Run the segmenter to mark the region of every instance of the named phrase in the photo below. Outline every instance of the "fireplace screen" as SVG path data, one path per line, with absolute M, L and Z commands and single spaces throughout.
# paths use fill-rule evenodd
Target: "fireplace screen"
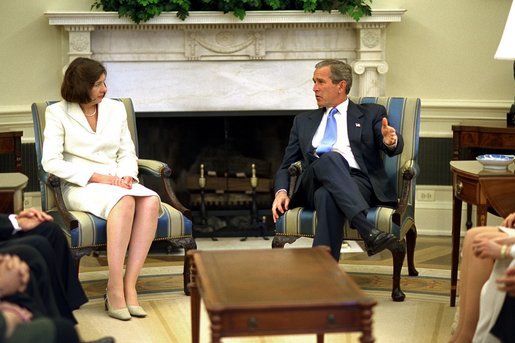
M 273 179 L 284 152 L 295 111 L 281 111 L 273 112 L 267 111 L 262 113 L 229 113 L 224 112 L 206 113 L 168 113 L 138 114 L 139 154 L 141 158 L 153 158 L 167 162 L 172 169 L 173 179 L 177 196 L 185 206 L 192 210 L 194 217 L 194 230 L 197 235 L 229 235 L 233 236 L 253 234 L 257 226 L 262 231 L 272 230 L 270 209 L 273 199 Z

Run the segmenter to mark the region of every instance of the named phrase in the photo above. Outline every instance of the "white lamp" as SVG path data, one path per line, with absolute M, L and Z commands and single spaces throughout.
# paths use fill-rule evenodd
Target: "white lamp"
M 498 47 L 494 57 L 495 59 L 508 60 L 515 60 L 515 1 L 513 1 L 511 6 L 501 40 Z
M 514 80 L 515 78 L 515 1 L 512 1 L 512 3 L 505 26 L 499 45 L 496 52 L 494 56 L 495 59 L 506 60 L 514 60 L 513 69 Z M 511 107 L 510 111 L 507 115 L 507 126 L 515 126 L 515 102 Z

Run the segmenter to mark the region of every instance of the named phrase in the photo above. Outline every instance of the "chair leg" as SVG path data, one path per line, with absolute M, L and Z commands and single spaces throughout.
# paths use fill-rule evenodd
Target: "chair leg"
M 190 261 L 187 255 L 187 252 L 192 249 L 196 249 L 197 247 L 195 240 L 192 238 L 182 238 L 175 242 L 184 249 L 184 258 L 183 279 L 183 283 L 184 293 L 189 296 L 190 292 L 188 285 L 190 282 L 191 274 L 190 265 Z
M 397 241 L 387 249 L 391 251 L 393 260 L 393 272 L 392 291 L 391 296 L 393 301 L 400 302 L 404 301 L 405 295 L 400 288 L 400 279 L 402 267 L 406 253 L 405 241 L 404 240 L 400 241 Z
M 88 248 L 72 248 L 71 250 L 71 254 L 77 275 L 79 275 L 79 273 L 80 261 L 83 256 L 88 256 L 97 251 L 96 249 Z
M 275 235 L 272 241 L 272 248 L 284 248 L 284 245 L 287 243 L 291 244 L 295 242 L 299 237 L 293 236 L 289 236 Z
M 415 224 L 413 224 L 411 228 L 407 231 L 406 235 L 407 251 L 407 258 L 408 270 L 409 276 L 418 276 L 419 274 L 415 267 L 414 260 L 414 253 L 416 244 L 417 232 Z

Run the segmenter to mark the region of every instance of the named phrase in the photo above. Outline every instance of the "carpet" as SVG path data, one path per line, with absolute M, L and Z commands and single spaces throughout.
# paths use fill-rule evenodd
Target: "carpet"
M 128 322 L 122 322 L 108 317 L 104 310 L 103 299 L 107 277 L 105 263 L 100 256 L 99 268 L 87 268 L 79 276 L 90 301 L 75 313 L 79 323 L 78 328 L 83 340 L 92 340 L 101 336 L 110 335 L 116 338 L 116 342 L 149 342 L 153 343 L 168 342 L 179 343 L 191 341 L 190 328 L 190 298 L 183 293 L 182 266 L 182 251 L 166 256 L 154 251 L 143 269 L 138 285 L 141 304 L 150 315 L 144 319 L 134 318 Z M 455 308 L 449 307 L 449 272 L 445 270 L 422 268 L 418 277 L 407 277 L 407 271 L 403 271 L 401 287 L 406 294 L 406 300 L 400 303 L 394 302 L 390 299 L 392 265 L 369 265 L 345 263 L 345 255 L 340 265 L 369 296 L 377 300 L 378 304 L 374 309 L 373 330 L 376 341 L 381 343 L 426 342 L 447 342 L 454 317 Z M 287 343 L 316 342 L 316 335 L 292 335 L 239 338 L 224 338 L 222 342 L 265 343 Z M 197 241 L 199 249 L 228 249 L 235 246 L 242 248 L 241 243 L 229 242 L 212 242 L 207 239 Z M 359 333 L 341 334 L 326 334 L 325 342 L 359 342 Z M 201 342 L 209 342 L 209 320 L 206 312 L 202 308 L 201 321 Z M 270 242 L 257 238 L 243 243 L 245 248 L 270 247 Z M 358 253 L 359 247 L 350 244 L 346 253 Z M 298 245 L 311 244 L 309 240 Z

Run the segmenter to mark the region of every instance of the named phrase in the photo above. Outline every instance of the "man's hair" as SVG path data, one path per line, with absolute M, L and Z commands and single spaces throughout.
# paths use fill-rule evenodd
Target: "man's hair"
M 315 67 L 317 69 L 324 67 L 329 66 L 331 73 L 330 78 L 335 85 L 341 81 L 346 81 L 346 94 L 349 94 L 352 84 L 352 67 L 348 64 L 342 61 L 334 59 L 327 59 L 329 60 L 324 60 L 316 64 Z
M 61 88 L 61 95 L 65 101 L 83 104 L 88 103 L 93 100 L 90 97 L 90 92 L 96 81 L 100 78 L 102 74 L 107 74 L 105 67 L 99 62 L 88 58 L 78 57 L 70 63 L 65 73 Z

